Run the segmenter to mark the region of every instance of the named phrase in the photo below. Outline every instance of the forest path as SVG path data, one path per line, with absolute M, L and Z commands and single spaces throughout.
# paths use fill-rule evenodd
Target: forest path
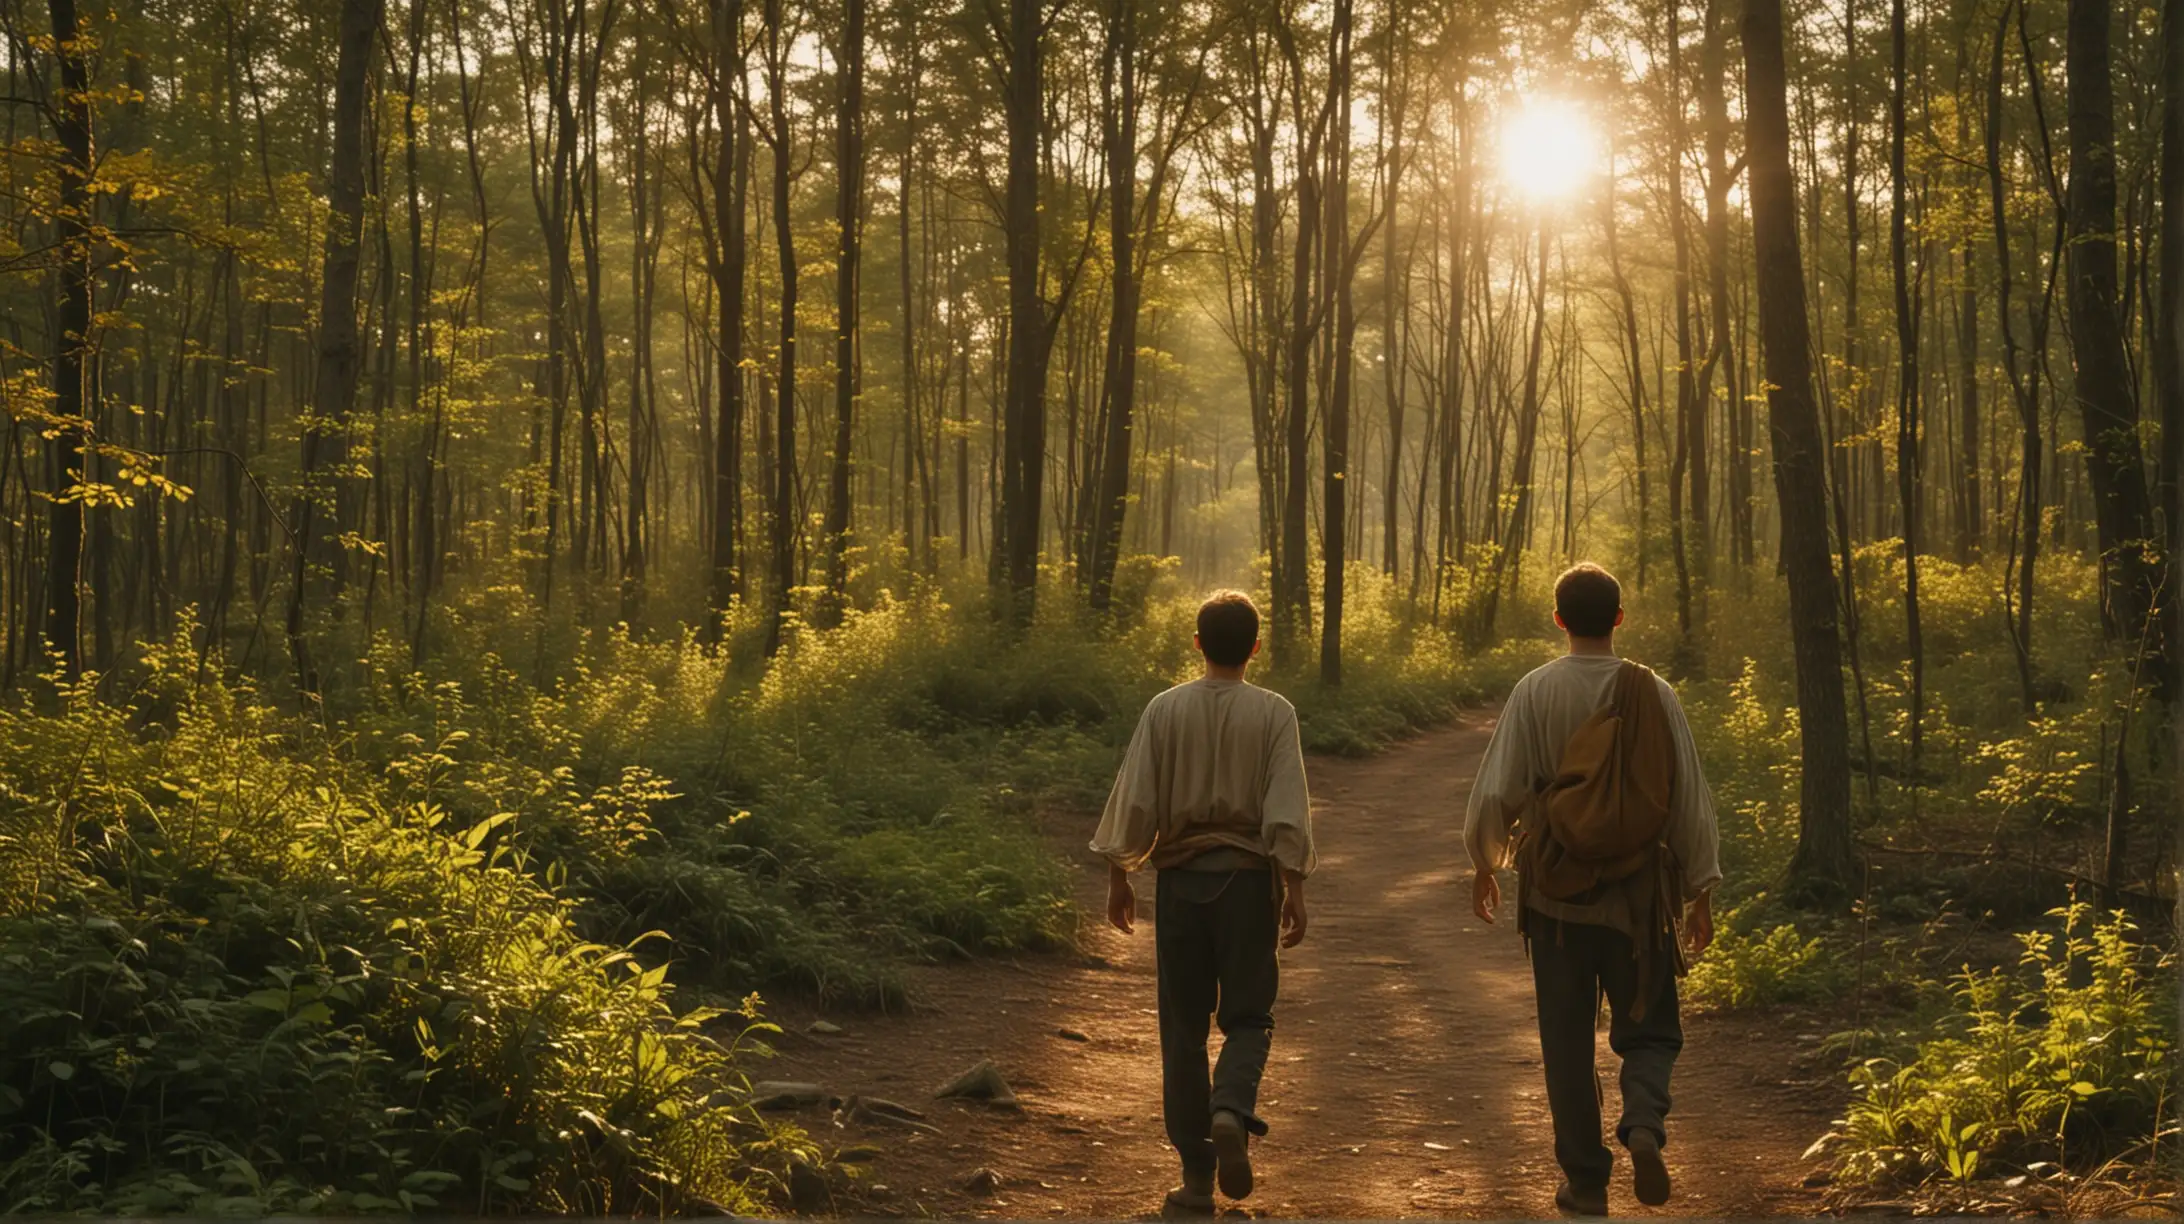
M 1242 1206 L 1254 1217 L 1549 1217 L 1556 1182 L 1527 960 L 1511 921 L 1484 928 L 1471 914 L 1459 812 L 1492 726 L 1492 711 L 1479 711 L 1368 759 L 1313 758 L 1308 764 L 1322 862 L 1309 890 L 1310 937 L 1285 957 L 1273 1050 L 1260 1105 L 1272 1133 L 1253 1147 L 1259 1191 Z M 919 1004 L 909 1015 L 833 1015 L 843 1034 L 813 1037 L 802 1030 L 817 1012 L 784 1008 L 780 1057 L 758 1070 L 762 1078 L 819 1082 L 834 1094 L 884 1098 L 924 1111 L 937 1133 L 865 1125 L 837 1129 L 815 1112 L 805 1116 L 825 1144 L 879 1148 L 847 1213 L 1029 1218 L 1153 1217 L 1177 1170 L 1160 1121 L 1151 888 L 1140 887 L 1140 927 L 1127 937 L 1101 924 L 1104 875 L 1083 848 L 1091 823 L 1082 817 L 1055 831 L 1082 864 L 1083 953 L 932 967 L 913 980 Z M 1816 1022 L 1779 1014 L 1686 1017 L 1687 1046 L 1676 1071 L 1668 1157 L 1677 1192 L 1667 1209 L 1646 1212 L 1633 1199 L 1620 1153 L 1610 1204 L 1617 1215 L 1768 1216 L 1814 1214 L 1820 1203 L 1800 1154 L 1825 1128 L 1842 1095 L 1815 1054 Z M 993 1058 L 1022 1100 L 1020 1112 L 930 1098 L 935 1089 L 982 1058 Z M 1615 1064 L 1602 1033 L 1599 1048 L 1610 1119 L 1615 1114 Z M 981 1193 L 967 1184 L 987 1168 L 999 1184 Z

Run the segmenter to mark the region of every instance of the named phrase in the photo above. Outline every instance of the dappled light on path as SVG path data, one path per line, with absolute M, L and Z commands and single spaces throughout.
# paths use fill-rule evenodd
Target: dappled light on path
M 1489 930 L 1470 916 L 1460 810 L 1492 716 L 1476 714 L 1368 760 L 1313 759 L 1310 770 L 1322 860 L 1308 892 L 1313 926 L 1305 945 L 1284 955 L 1282 993 L 1260 1109 L 1272 1131 L 1254 1150 L 1260 1191 L 1244 1205 L 1255 1216 L 1340 1218 L 1548 1216 L 1556 1183 L 1527 962 L 1510 916 Z M 1140 888 L 1141 923 L 1135 936 L 1088 928 L 1079 954 L 931 968 L 917 979 L 923 1006 L 908 1016 L 834 1016 L 848 1032 L 822 1039 L 800 1033 L 808 1013 L 791 1014 L 778 1070 L 784 1076 L 924 1108 L 938 1132 L 839 1130 L 812 1116 L 824 1142 L 878 1147 L 861 1180 L 859 1213 L 1132 1218 L 1152 1215 L 1177 1173 L 1160 1121 L 1150 888 Z M 1687 1019 L 1689 1046 L 1678 1072 L 1669 1159 L 1680 1194 L 1661 1215 L 1805 1214 L 1819 1206 L 1798 1156 L 1832 1116 L 1830 1096 L 1783 1082 L 1794 1035 L 1767 1032 L 1766 1019 Z M 1020 1112 L 927 1098 L 941 1082 L 988 1056 L 1004 1070 L 1024 1104 Z M 1639 1213 L 1620 1166 L 1612 1204 L 1617 1214 Z M 1089 821 L 1056 820 L 1056 838 L 1081 847 Z M 1098 912 L 1095 866 L 1083 855 L 1087 921 Z M 989 1192 L 966 1189 L 981 1168 L 998 1176 Z M 1600 1051 L 1613 1114 L 1614 1073 L 1603 1038 Z

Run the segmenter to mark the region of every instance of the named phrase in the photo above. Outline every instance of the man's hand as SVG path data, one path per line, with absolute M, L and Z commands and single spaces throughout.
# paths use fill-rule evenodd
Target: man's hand
M 1283 932 L 1280 946 L 1285 949 L 1297 947 L 1305 938 L 1308 922 L 1304 898 L 1303 875 L 1298 872 L 1284 870 L 1281 875 L 1284 888 L 1280 916 L 1280 925 Z
M 1488 924 L 1496 922 L 1496 913 L 1501 903 L 1501 893 L 1495 871 L 1487 868 L 1475 868 L 1473 884 L 1473 908 L 1475 915 Z
M 1711 910 L 1711 893 L 1701 894 L 1689 903 L 1685 916 L 1684 931 L 1685 946 L 1690 956 L 1696 957 L 1704 953 L 1712 941 L 1714 931 Z
M 1118 866 L 1110 865 L 1107 902 L 1107 918 L 1110 924 L 1126 935 L 1133 932 L 1136 904 L 1136 898 L 1127 872 Z

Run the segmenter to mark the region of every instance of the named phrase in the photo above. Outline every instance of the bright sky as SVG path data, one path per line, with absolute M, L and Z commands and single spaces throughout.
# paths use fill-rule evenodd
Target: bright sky
M 1514 193 L 1535 204 L 1555 204 L 1571 199 L 1606 169 L 1604 147 L 1592 118 L 1582 107 L 1566 99 L 1535 95 L 1520 99 L 1504 114 L 1500 136 L 1499 163 L 1502 182 Z

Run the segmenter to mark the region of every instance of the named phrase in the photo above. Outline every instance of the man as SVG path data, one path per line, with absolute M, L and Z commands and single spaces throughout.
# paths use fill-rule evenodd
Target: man
M 1257 610 L 1246 595 L 1222 591 L 1206 601 L 1198 612 L 1195 643 L 1204 658 L 1204 676 L 1155 696 L 1139 721 L 1090 848 L 1109 861 L 1108 921 L 1127 935 L 1134 927 L 1135 897 L 1128 873 L 1148 864 L 1157 869 L 1156 962 L 1166 1131 L 1182 1162 L 1182 1184 L 1166 1197 L 1170 1212 L 1208 1213 L 1214 1208 L 1214 1186 L 1235 1200 L 1252 1192 L 1249 1137 L 1267 1133 L 1254 1108 L 1269 1050 L 1278 976 L 1277 947 L 1295 948 L 1305 936 L 1304 880 L 1316 864 L 1297 717 L 1287 699 L 1245 682 L 1246 668 L 1259 649 Z M 1226 1040 L 1208 1083 L 1209 1016 L 1217 1019 Z
M 1533 964 L 1542 1059 L 1563 1182 L 1555 1202 L 1568 1215 L 1605 1215 L 1612 1156 L 1602 1141 L 1600 1092 L 1594 1070 L 1594 1030 L 1602 993 L 1611 1007 L 1609 1043 L 1621 1060 L 1622 1111 L 1615 1136 L 1629 1151 L 1636 1197 L 1650 1206 L 1667 1202 L 1672 1188 L 1664 1160 L 1671 1069 L 1682 1045 L 1675 978 L 1682 968 L 1676 919 L 1683 908 L 1683 948 L 1695 957 L 1712 939 L 1710 891 L 1720 880 L 1715 815 L 1688 724 L 1669 684 L 1639 667 L 1626 674 L 1614 649 L 1613 632 L 1623 621 L 1619 583 L 1604 568 L 1586 562 L 1562 573 L 1555 586 L 1555 622 L 1568 636 L 1568 653 L 1520 679 L 1503 708 L 1466 806 L 1465 845 L 1474 866 L 1473 911 L 1492 924 L 1502 898 L 1494 871 L 1512 858 L 1511 825 L 1518 825 L 1519 917 Z M 1594 864 L 1584 879 L 1602 882 L 1556 898 L 1543 875 L 1565 876 L 1572 859 L 1556 846 L 1545 795 L 1578 783 L 1564 755 L 1584 750 L 1571 737 L 1587 727 L 1587 745 L 1617 742 L 1589 732 L 1612 703 L 1623 721 L 1651 719 L 1650 759 L 1620 763 L 1617 793 L 1635 809 L 1644 802 L 1632 778 L 1653 778 L 1664 815 L 1634 856 L 1640 865 L 1623 876 Z

